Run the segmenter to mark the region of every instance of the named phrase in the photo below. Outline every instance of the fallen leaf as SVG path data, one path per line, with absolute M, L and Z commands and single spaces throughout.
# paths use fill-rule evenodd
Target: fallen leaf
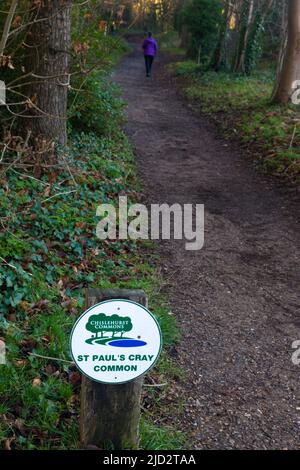
M 18 16 L 15 17 L 12 23 L 12 27 L 15 28 L 19 27 L 21 25 L 22 21 L 22 17 L 18 15 Z
M 74 386 L 78 385 L 81 381 L 81 376 L 79 372 L 75 371 L 76 372 L 70 372 L 69 377 L 69 382 Z
M 19 305 L 19 307 L 25 311 L 28 311 L 30 307 L 30 306 L 29 302 L 28 302 L 24 300 L 22 300 Z
M 43 307 L 47 306 L 49 304 L 49 300 L 43 299 L 39 301 L 30 305 L 30 310 L 31 312 L 35 311 L 39 311 L 43 309 Z
M 41 382 L 42 383 L 40 379 L 38 378 L 34 378 L 36 379 L 33 379 L 32 383 L 32 387 L 34 387 L 41 386 Z
M 56 369 L 53 365 L 49 364 L 45 367 L 45 371 L 48 375 L 52 375 L 56 370 Z
M 6 439 L 6 440 L 4 444 L 4 449 L 7 450 L 11 450 L 11 444 L 15 439 L 15 437 L 13 437 Z
M 15 363 L 15 365 L 20 366 L 26 365 L 27 362 L 26 359 L 19 359 L 21 360 L 17 360 L 13 363 Z
M 24 425 L 25 423 L 23 419 L 19 418 L 17 418 L 14 423 L 15 428 L 19 430 L 22 435 L 24 435 L 26 434 L 26 430 Z
M 42 341 L 49 343 L 50 341 L 50 337 L 47 335 L 45 335 L 41 337 Z

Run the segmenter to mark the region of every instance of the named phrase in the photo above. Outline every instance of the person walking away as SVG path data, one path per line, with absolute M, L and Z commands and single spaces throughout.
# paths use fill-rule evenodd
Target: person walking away
M 158 48 L 156 40 L 152 37 L 152 33 L 150 32 L 149 31 L 148 36 L 144 41 L 143 44 L 144 55 L 145 59 L 146 71 L 146 75 L 147 77 L 151 77 L 151 73 L 152 69 L 153 61 L 157 53 Z

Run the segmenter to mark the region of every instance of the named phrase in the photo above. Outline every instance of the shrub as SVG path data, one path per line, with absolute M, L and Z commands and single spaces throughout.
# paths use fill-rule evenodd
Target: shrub
M 69 97 L 70 101 L 69 122 L 72 127 L 85 132 L 95 132 L 100 135 L 106 135 L 111 133 L 121 122 L 124 103 L 120 98 L 120 93 L 116 85 L 108 80 L 106 74 L 96 71 L 88 76 L 82 85 L 79 91 L 72 90 Z
M 209 60 L 216 44 L 220 22 L 222 21 L 222 4 L 221 0 L 193 0 L 189 3 L 178 13 L 177 26 L 180 30 L 186 29 L 190 35 L 190 38 L 188 46 L 188 54 L 192 57 L 197 57 L 200 49 L 201 51 L 202 62 L 203 61 Z

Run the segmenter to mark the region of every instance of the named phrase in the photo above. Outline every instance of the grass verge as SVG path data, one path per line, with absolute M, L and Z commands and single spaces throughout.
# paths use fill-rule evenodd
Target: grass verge
M 300 123 L 297 107 L 292 105 L 288 106 L 273 105 L 270 101 L 274 80 L 274 74 L 270 71 L 261 71 L 254 74 L 250 77 L 222 72 L 204 72 L 194 61 L 181 61 L 170 66 L 172 73 L 178 77 L 183 77 L 183 86 L 185 95 L 200 106 L 201 111 L 215 119 L 221 126 L 223 131 L 230 136 L 235 135 L 253 152 L 260 167 L 263 171 L 286 177 L 298 185 L 300 182 Z

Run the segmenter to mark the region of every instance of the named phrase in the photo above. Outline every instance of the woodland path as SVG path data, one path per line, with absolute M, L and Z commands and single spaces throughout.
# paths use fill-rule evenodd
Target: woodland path
M 200 251 L 186 251 L 181 241 L 158 242 L 157 248 L 166 285 L 165 290 L 182 332 L 182 340 L 172 353 L 175 359 L 187 371 L 188 381 L 181 390 L 188 403 L 182 428 L 189 432 L 193 449 L 282 449 L 299 448 L 300 408 L 299 380 L 300 368 L 291 362 L 292 342 L 300 339 L 299 286 L 299 209 L 296 193 L 289 193 L 255 171 L 252 163 L 236 145 L 222 139 L 214 125 L 204 116 L 195 112 L 179 94 L 164 66 L 169 59 L 162 56 L 155 62 L 153 79 L 146 81 L 140 47 L 136 42 L 133 53 L 125 58 L 114 73 L 114 79 L 122 88 L 128 104 L 126 131 L 135 150 L 139 174 L 144 186 L 145 203 L 192 203 L 205 204 L 205 247 Z

